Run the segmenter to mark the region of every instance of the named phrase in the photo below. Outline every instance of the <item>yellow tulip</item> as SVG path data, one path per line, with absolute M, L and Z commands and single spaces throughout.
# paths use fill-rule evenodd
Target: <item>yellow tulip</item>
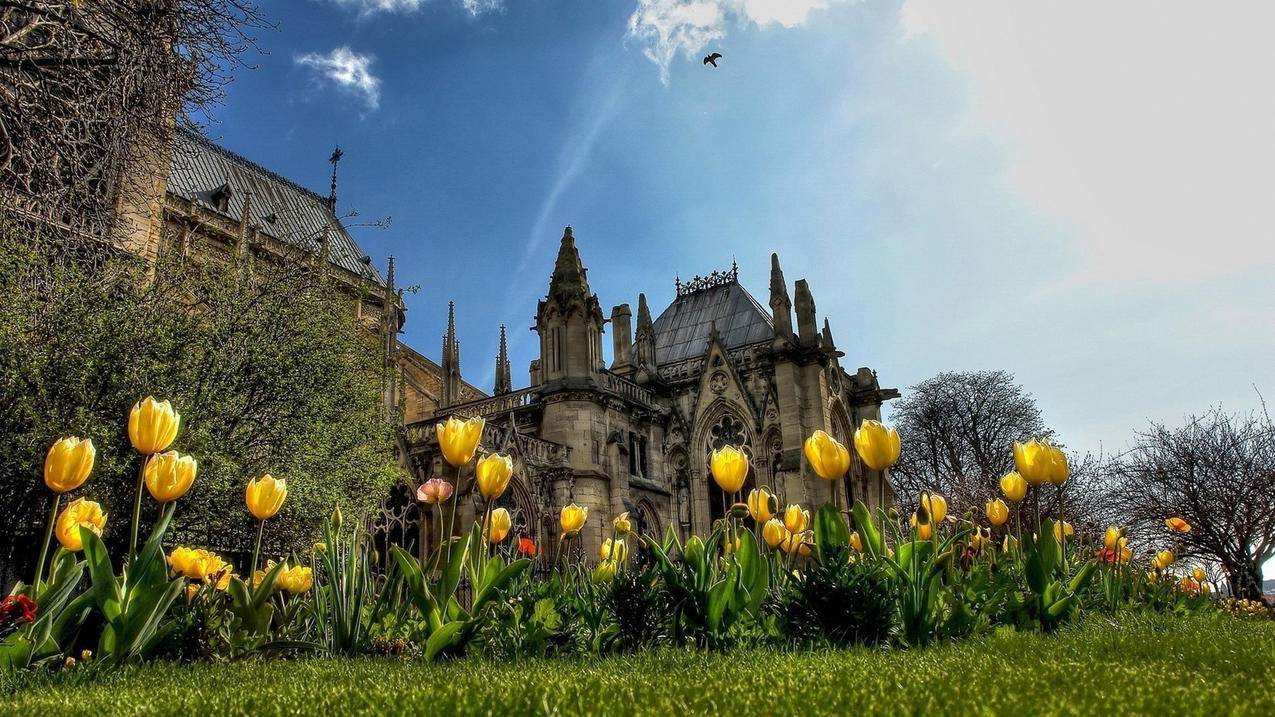
M 1207 574 L 1205 570 L 1202 566 L 1195 566 L 1192 570 L 1192 575 L 1197 582 L 1204 583 L 1207 578 Z
M 487 528 L 485 532 L 488 542 L 494 544 L 502 542 L 510 532 L 511 526 L 511 517 L 507 509 L 503 508 L 495 508 L 490 514 Z
M 918 540 L 929 540 L 932 535 L 932 529 L 930 523 L 926 522 L 919 522 L 917 513 L 913 513 L 910 520 L 910 524 L 916 531 Z
M 436 433 L 439 446 L 445 460 L 453 466 L 458 467 L 468 464 L 473 457 L 481 438 L 485 423 L 484 419 L 477 417 L 462 421 L 454 417 L 450 417 L 444 422 L 436 424 Z
M 586 523 L 588 514 L 588 508 L 572 503 L 563 507 L 560 512 L 560 524 L 564 536 L 571 537 L 579 533 Z
M 510 456 L 493 452 L 478 461 L 475 470 L 475 482 L 480 493 L 489 500 L 494 500 L 505 492 L 512 476 L 513 470 L 513 462 Z
M 130 412 L 128 424 L 128 431 L 131 443 L 138 452 L 147 455 L 158 453 L 168 448 L 177 435 L 180 425 L 180 414 L 175 411 L 169 401 L 156 401 L 153 396 L 149 396 L 133 406 Z
M 1016 503 L 1022 501 L 1026 494 L 1028 485 L 1025 479 L 1017 472 L 1012 471 L 1003 476 L 1000 481 L 1001 490 L 1005 497 L 1010 501 Z
M 82 550 L 83 544 L 80 529 L 85 528 L 100 537 L 104 528 L 107 516 L 103 512 L 99 503 L 79 498 L 70 503 L 57 518 L 55 528 L 56 536 L 63 548 L 72 552 Z
M 799 533 L 807 529 L 810 519 L 809 512 L 801 509 L 800 505 L 796 504 L 790 504 L 785 510 L 783 516 L 783 523 L 785 528 L 791 533 Z
M 1018 550 L 1018 540 L 1012 536 L 1007 534 L 1004 538 L 1002 544 L 1002 552 L 1007 553 Z
M 735 446 L 727 445 L 712 452 L 710 460 L 710 469 L 716 483 L 726 494 L 734 494 L 741 489 L 747 477 L 749 469 L 749 458 L 742 449 Z
M 762 529 L 762 535 L 763 539 L 770 548 L 773 549 L 780 545 L 787 537 L 789 533 L 785 527 L 783 522 L 776 518 L 773 518 L 766 521 Z
M 613 530 L 617 536 L 624 536 L 632 532 L 633 528 L 633 524 L 628 511 L 622 513 L 613 520 Z
M 193 457 L 182 455 L 175 451 L 169 451 L 155 456 L 147 462 L 144 474 L 146 487 L 154 499 L 161 503 L 167 503 L 179 499 L 187 493 L 195 480 L 197 471 L 197 462 Z
M 1037 486 L 1047 483 L 1061 486 L 1067 479 L 1069 471 L 1065 454 L 1047 441 L 1033 439 L 1026 443 L 1014 442 L 1013 451 L 1017 471 L 1026 482 L 1032 486 Z
M 748 512 L 758 524 L 763 524 L 772 518 L 778 510 L 777 498 L 764 487 L 750 491 L 747 500 Z
M 44 480 L 47 487 L 55 493 L 61 494 L 78 488 L 86 481 L 93 467 L 95 458 L 95 449 L 91 440 L 72 436 L 60 439 L 53 444 L 46 455 L 44 466 Z
M 278 513 L 287 495 L 286 479 L 276 479 L 267 474 L 260 478 L 251 480 L 245 490 L 245 502 L 251 514 L 259 520 L 267 520 Z
M 1171 530 L 1178 533 L 1187 533 L 1191 531 L 1192 527 L 1189 523 L 1180 517 L 1172 517 L 1165 520 L 1165 525 Z
M 313 573 L 311 568 L 307 566 L 293 566 L 282 571 L 278 578 L 278 586 L 292 595 L 299 595 L 309 592 L 313 586 Z
M 801 547 L 805 544 L 806 534 L 803 532 L 790 532 L 785 537 L 780 546 L 783 552 L 790 554 L 794 552 L 801 553 Z
M 608 582 L 613 579 L 616 573 L 616 563 L 609 561 L 602 561 L 594 569 L 591 579 L 596 584 Z
M 1068 522 L 1054 522 L 1053 533 L 1055 538 L 1059 543 L 1063 542 L 1065 538 L 1071 538 L 1074 534 L 1074 530 L 1072 525 Z
M 850 466 L 850 455 L 847 448 L 841 443 L 824 431 L 818 430 L 804 442 L 803 449 L 807 460 L 817 475 L 824 480 L 835 480 L 845 476 Z
M 1173 564 L 1176 559 L 1173 553 L 1168 550 L 1163 550 L 1156 554 L 1151 564 L 1158 570 L 1164 570 Z
M 625 541 L 621 539 L 614 540 L 607 538 L 599 548 L 599 557 L 604 561 L 609 560 L 616 563 L 623 563 L 627 556 L 627 545 Z
M 926 511 L 929 514 L 931 523 L 940 523 L 947 515 L 947 502 L 941 495 L 922 492 L 920 499 L 920 504 Z
M 168 556 L 168 562 L 171 570 L 175 574 L 191 577 L 197 563 L 200 557 L 197 550 L 180 546 L 173 549 Z
M 887 469 L 897 461 L 901 450 L 900 440 L 897 431 L 875 420 L 864 420 L 854 434 L 854 444 L 857 452 L 867 467 L 879 471 Z
M 850 544 L 853 550 L 860 553 L 862 552 L 862 540 L 858 531 L 853 531 L 850 536 Z
M 988 520 L 994 527 L 999 527 L 1007 522 L 1009 510 L 1006 503 L 998 498 L 985 504 L 985 513 Z

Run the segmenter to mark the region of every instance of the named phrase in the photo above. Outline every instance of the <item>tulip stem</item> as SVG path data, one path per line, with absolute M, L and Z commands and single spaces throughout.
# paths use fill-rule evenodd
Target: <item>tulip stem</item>
M 454 529 L 457 506 L 461 495 L 461 466 L 454 466 L 456 475 L 454 485 L 450 515 L 447 526 L 447 534 L 445 543 L 447 547 L 446 554 L 447 562 L 450 562 L 451 552 L 451 539 L 454 535 Z M 442 564 L 440 564 L 440 571 L 442 568 Z
M 265 520 L 259 520 L 259 524 L 253 552 L 252 561 L 250 568 L 250 576 L 256 572 L 258 563 L 260 550 L 264 529 Z
M 125 566 L 131 566 L 135 556 L 138 538 L 142 497 L 142 492 L 146 469 L 151 457 L 149 453 L 140 464 L 138 474 L 135 493 L 135 499 L 132 518 L 130 537 L 130 546 Z
M 39 603 L 40 584 L 43 577 L 43 572 L 49 546 L 51 542 L 51 538 L 56 520 L 61 495 L 55 493 L 51 504 L 43 540 L 42 546 L 36 568 L 35 579 L 33 584 L 31 597 L 35 602 Z

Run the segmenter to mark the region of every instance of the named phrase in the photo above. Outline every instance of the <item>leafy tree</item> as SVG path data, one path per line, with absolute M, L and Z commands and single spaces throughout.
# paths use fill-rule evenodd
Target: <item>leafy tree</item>
M 1174 535 L 1182 553 L 1206 555 L 1218 560 L 1227 574 L 1233 595 L 1259 600 L 1262 592 L 1262 565 L 1275 556 L 1275 425 L 1266 413 L 1228 414 L 1216 409 L 1203 416 L 1194 416 L 1176 428 L 1157 423 L 1139 434 L 1135 446 L 1110 462 L 1111 502 L 1142 535 L 1165 535 L 1165 518 L 1179 516 L 1192 526 L 1191 532 Z
M 290 493 L 283 510 L 266 528 L 266 554 L 300 547 L 313 539 L 321 518 L 339 501 L 352 516 L 375 507 L 402 473 L 394 457 L 393 429 L 382 408 L 382 357 L 375 337 L 355 323 L 353 298 L 334 287 L 311 262 L 253 263 L 249 268 L 175 258 L 148 265 L 96 242 L 25 235 L 12 230 L 0 232 L 5 248 L 0 265 L 0 429 L 0 562 L 25 572 L 49 496 L 40 479 L 45 450 L 58 436 L 74 434 L 93 439 L 99 454 L 92 479 L 78 493 L 101 501 L 111 517 L 105 539 L 116 544 L 125 539 L 139 460 L 127 441 L 126 418 L 132 403 L 147 395 L 170 399 L 182 415 L 182 428 L 174 447 L 199 459 L 199 478 L 177 511 L 175 538 L 243 555 L 251 546 L 252 522 L 243 505 L 244 486 L 250 478 L 266 472 L 288 479 Z M 147 500 L 145 521 L 156 508 Z

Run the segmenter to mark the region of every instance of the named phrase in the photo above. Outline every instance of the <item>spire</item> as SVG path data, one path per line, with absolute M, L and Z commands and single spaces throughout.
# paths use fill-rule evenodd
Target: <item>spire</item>
M 506 325 L 500 324 L 499 348 L 496 360 L 496 372 L 494 390 L 494 394 L 504 394 L 512 391 L 512 382 L 507 347 Z
M 343 152 L 339 146 L 336 146 L 328 161 L 332 164 L 332 170 L 330 188 L 330 193 L 326 201 L 330 210 L 335 211 L 337 202 L 337 167 L 339 162 L 343 156 Z
M 818 341 L 818 334 L 815 303 L 807 281 L 802 279 L 796 282 L 796 292 L 795 303 L 798 327 L 798 333 L 800 344 L 807 346 L 815 346 Z
M 657 366 L 655 350 L 655 334 L 650 312 L 645 294 L 641 293 L 639 297 L 638 319 L 636 332 L 637 354 L 637 363 L 640 368 L 654 371 Z
M 449 302 L 447 331 L 443 339 L 442 370 L 442 388 L 441 407 L 445 408 L 460 402 L 460 349 L 455 330 L 454 302 Z
M 613 345 L 613 360 L 610 370 L 623 374 L 632 367 L 632 342 L 633 338 L 630 306 L 626 303 L 613 307 L 611 314 L 611 318 Z
M 792 326 L 791 311 L 792 303 L 789 297 L 785 279 L 776 253 L 772 253 L 771 260 L 770 291 L 770 306 L 772 310 L 776 342 L 789 340 L 792 333 Z
M 576 295 L 586 299 L 591 294 L 587 279 L 587 272 L 584 267 L 574 241 L 572 227 L 567 225 L 564 231 L 549 288 L 549 297 L 556 297 Z
M 835 344 L 831 332 L 829 320 L 825 318 L 822 331 L 824 347 L 830 350 L 835 350 Z

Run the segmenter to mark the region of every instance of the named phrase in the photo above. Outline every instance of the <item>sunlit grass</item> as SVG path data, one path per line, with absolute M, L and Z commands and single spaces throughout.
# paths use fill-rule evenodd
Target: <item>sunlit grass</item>
M 68 673 L 53 677 L 25 676 L 0 690 L 0 713 L 28 715 L 79 714 L 404 714 L 710 714 L 715 715 L 802 714 L 1275 714 L 1275 623 L 1215 615 L 1179 618 L 1127 615 L 1115 620 L 1095 616 L 1054 636 L 1007 632 L 919 651 L 873 651 L 865 649 L 787 653 L 775 649 L 719 653 L 660 651 L 596 660 L 543 659 L 500 662 L 465 660 L 435 665 L 384 659 L 312 659 L 185 666 L 161 664 L 109 674 Z

